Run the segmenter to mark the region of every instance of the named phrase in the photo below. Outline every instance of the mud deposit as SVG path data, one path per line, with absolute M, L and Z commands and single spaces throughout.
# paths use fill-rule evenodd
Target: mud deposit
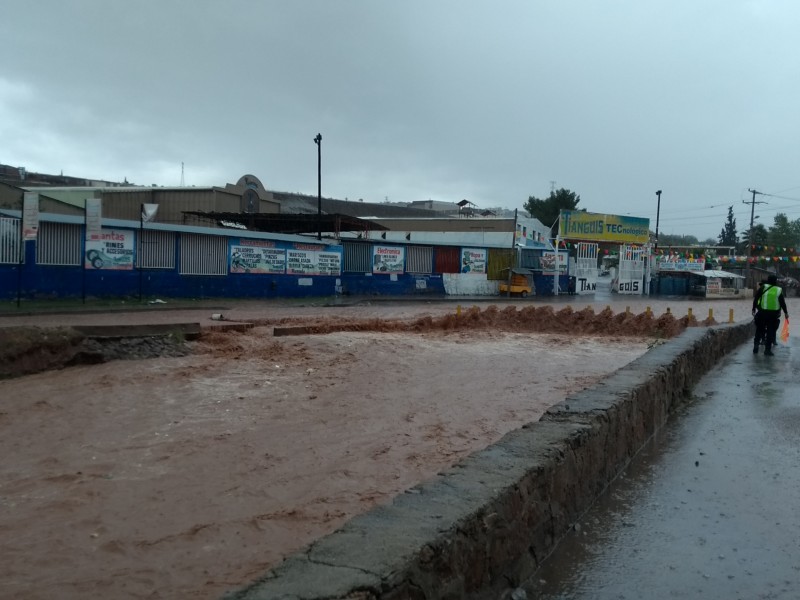
M 342 525 L 347 519 L 393 497 L 540 415 L 573 391 L 587 387 L 644 353 L 655 338 L 670 337 L 690 323 L 664 315 L 563 310 L 489 307 L 438 317 L 424 316 L 407 320 L 282 318 L 279 323 L 304 325 L 328 334 L 276 338 L 268 321 L 244 333 L 205 333 L 198 341 L 186 343 L 192 355 L 107 362 L 61 369 L 0 381 L 0 451 L 5 458 L 0 469 L 0 598 L 214 598 L 263 574 L 287 555 Z

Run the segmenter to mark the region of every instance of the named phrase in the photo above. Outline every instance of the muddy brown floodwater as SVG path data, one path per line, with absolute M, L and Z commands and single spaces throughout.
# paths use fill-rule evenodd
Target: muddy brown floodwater
M 473 312 L 474 328 L 443 327 L 440 320 L 452 314 L 451 307 L 439 314 L 422 305 L 417 311 L 395 310 L 390 316 L 407 324 L 381 325 L 379 315 L 366 312 L 374 326 L 353 325 L 353 313 L 324 319 L 288 309 L 260 316 L 260 325 L 243 333 L 205 332 L 186 357 L 123 361 L 69 368 L 0 381 L 0 508 L 0 598 L 216 598 L 264 573 L 287 555 L 341 526 L 347 519 L 391 498 L 532 420 L 573 391 L 585 388 L 644 353 L 654 339 L 634 330 L 590 334 L 536 332 L 504 321 L 501 310 Z M 273 338 L 278 323 L 310 324 L 332 333 Z M 670 315 L 663 326 L 676 327 Z

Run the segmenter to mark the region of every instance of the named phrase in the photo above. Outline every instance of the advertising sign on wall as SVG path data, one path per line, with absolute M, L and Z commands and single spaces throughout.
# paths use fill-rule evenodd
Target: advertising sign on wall
M 287 274 L 304 275 L 332 275 L 337 276 L 341 274 L 341 253 L 326 249 L 323 245 L 300 244 L 294 244 L 287 251 Z
M 562 239 L 615 242 L 636 243 L 643 244 L 649 242 L 649 219 L 643 218 L 602 214 L 579 211 L 561 210 L 559 222 L 559 234 Z
M 391 246 L 373 246 L 373 273 L 390 274 L 401 274 L 404 270 L 404 258 L 405 250 L 403 247 Z
M 230 245 L 230 274 L 248 273 L 265 274 L 283 274 L 286 270 L 286 251 L 281 248 L 277 248 L 275 242 L 264 240 L 258 240 L 240 239 L 237 243 Z
M 461 253 L 461 266 L 460 264 L 461 273 L 470 274 L 486 274 L 487 256 L 487 249 L 466 248 L 462 248 Z
M 556 272 L 556 264 L 559 273 L 563 273 L 566 271 L 568 254 L 565 252 L 554 253 L 556 252 L 543 252 L 540 261 L 540 267 L 544 275 L 554 275 Z
M 660 261 L 656 264 L 659 271 L 689 271 L 702 273 L 705 268 L 705 260 L 695 259 L 678 259 L 674 261 L 670 260 Z
M 36 240 L 39 226 L 39 194 L 35 192 L 24 192 L 23 199 L 23 211 L 22 215 L 23 227 L 23 241 Z
M 86 239 L 88 240 L 92 239 L 92 236 L 100 233 L 102 229 L 102 200 L 99 198 L 87 198 L 85 201 L 85 231 Z
M 319 275 L 318 252 L 309 250 L 287 250 L 287 274 L 302 275 Z
M 317 253 L 317 257 L 319 272 L 320 275 L 324 275 L 341 276 L 341 263 L 342 255 L 338 252 L 322 251 Z
M 132 270 L 134 263 L 134 232 L 130 230 L 117 230 L 101 229 L 100 232 L 90 233 L 85 245 L 84 267 L 88 269 L 119 270 Z
M 287 245 L 267 240 L 253 240 L 243 238 L 235 241 L 230 247 L 230 274 L 278 274 L 301 275 L 341 275 L 341 253 L 334 250 L 326 249 L 325 245 L 296 243 Z

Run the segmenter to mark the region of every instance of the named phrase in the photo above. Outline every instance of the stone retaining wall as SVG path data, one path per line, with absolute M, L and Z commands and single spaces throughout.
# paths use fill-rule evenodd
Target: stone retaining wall
M 474 599 L 510 597 L 510 592 L 533 573 L 557 543 L 664 422 L 675 407 L 689 398 L 691 387 L 725 355 L 752 335 L 751 323 L 710 328 L 690 328 L 674 340 L 654 348 L 595 387 L 576 394 L 550 409 L 539 421 L 507 434 L 497 443 L 474 454 L 437 477 L 397 496 L 389 505 L 378 507 L 349 521 L 342 528 L 287 559 L 252 585 L 227 595 L 228 600 L 316 600 L 336 598 L 381 599 Z

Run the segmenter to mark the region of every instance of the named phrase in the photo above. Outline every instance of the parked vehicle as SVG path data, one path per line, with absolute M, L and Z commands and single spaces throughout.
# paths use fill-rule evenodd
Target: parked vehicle
M 512 295 L 518 295 L 522 297 L 526 297 L 533 294 L 534 288 L 532 280 L 532 272 L 526 269 L 512 269 L 510 281 L 500 283 L 499 288 L 500 293 L 504 294 L 508 293 Z

